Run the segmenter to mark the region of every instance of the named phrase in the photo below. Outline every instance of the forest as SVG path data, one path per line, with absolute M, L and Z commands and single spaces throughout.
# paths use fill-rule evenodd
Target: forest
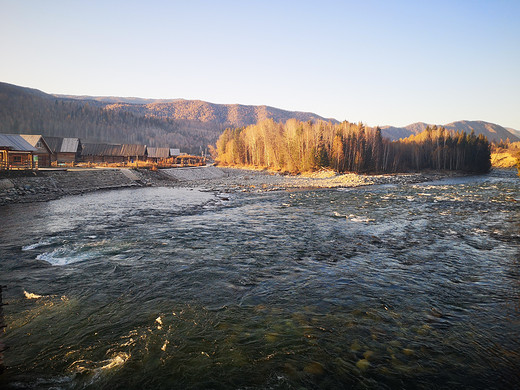
M 39 91 L 0 83 L 0 133 L 29 134 L 41 134 L 49 136 L 72 137 L 79 137 L 84 142 L 99 142 L 141 144 L 160 147 L 167 146 L 179 148 L 184 152 L 199 154 L 201 148 L 216 141 L 218 134 L 214 129 L 202 126 L 197 121 L 181 121 L 169 118 L 161 118 L 124 110 L 111 109 L 107 104 L 91 100 L 87 101 L 57 98 Z
M 80 137 L 82 141 L 96 143 L 100 142 L 142 144 L 150 146 L 179 148 L 184 152 L 198 154 L 210 144 L 214 145 L 219 136 L 226 127 L 245 126 L 266 118 L 273 118 L 279 121 L 285 121 L 292 117 L 300 120 L 322 120 L 323 118 L 311 113 L 287 111 L 267 106 L 254 106 L 214 104 L 209 102 L 177 99 L 164 101 L 151 99 L 56 96 L 37 90 L 0 82 L 0 133 L 29 134 L 41 134 L 49 136 L 72 137 Z
M 485 136 L 471 133 L 449 131 L 442 127 L 433 126 L 418 134 L 394 142 L 381 136 L 380 128 L 369 128 L 360 123 L 356 124 L 345 121 L 339 124 L 321 121 L 311 122 L 303 122 L 292 119 L 284 123 L 267 120 L 245 127 L 225 130 L 216 143 L 215 157 L 220 165 L 237 166 L 250 166 L 297 173 L 329 168 L 339 172 L 372 173 L 390 173 L 416 171 L 429 169 L 442 170 L 454 170 L 483 173 L 490 170 L 490 144 Z

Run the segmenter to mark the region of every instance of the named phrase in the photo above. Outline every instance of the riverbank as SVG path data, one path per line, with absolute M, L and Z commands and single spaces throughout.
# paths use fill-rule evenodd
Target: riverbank
M 88 169 L 42 170 L 35 172 L 16 173 L 0 178 L 0 204 L 39 202 L 56 199 L 69 195 L 77 195 L 94 191 L 146 186 L 163 187 L 177 186 L 182 187 L 198 187 L 205 190 L 225 193 L 236 192 L 259 192 L 314 188 L 360 187 L 370 185 L 418 183 L 453 176 L 461 176 L 459 172 L 431 172 L 385 175 L 340 174 L 330 171 L 322 171 L 309 174 L 293 176 L 275 172 L 206 166 L 208 167 L 164 169 L 156 171 L 121 169 Z
M 12 172 L 0 177 L 0 205 L 15 203 L 25 203 L 47 201 L 60 198 L 69 195 L 78 195 L 94 191 L 116 189 L 132 187 L 172 185 L 176 180 L 162 175 L 159 171 L 120 169 L 87 169 L 73 168 L 61 170 L 40 170 L 36 172 Z
M 213 168 L 222 171 L 222 177 L 199 183 L 202 187 L 220 192 L 259 192 L 316 188 L 348 188 L 372 185 L 391 184 L 403 184 L 416 183 L 440 179 L 445 177 L 462 176 L 460 172 L 432 172 L 377 175 L 366 175 L 350 173 L 341 174 L 328 170 L 298 175 L 289 175 L 277 172 L 248 170 L 236 168 Z M 180 185 L 184 184 L 180 181 Z

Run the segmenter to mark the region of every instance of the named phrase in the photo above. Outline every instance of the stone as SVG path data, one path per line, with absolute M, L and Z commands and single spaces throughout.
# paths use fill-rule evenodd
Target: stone
M 362 371 L 366 371 L 370 366 L 370 362 L 366 359 L 361 359 L 356 363 L 356 367 Z
M 278 340 L 279 339 L 279 335 L 275 333 L 269 333 L 265 335 L 266 342 L 267 341 L 271 343 L 272 343 Z
M 358 340 L 353 340 L 355 341 L 351 344 L 350 349 L 350 350 L 354 352 L 358 351 L 361 347 L 361 346 Z
M 366 360 L 370 360 L 374 356 L 374 352 L 370 350 L 367 350 L 363 355 L 363 356 Z
M 304 371 L 307 373 L 315 375 L 323 375 L 325 371 L 324 367 L 321 363 L 317 362 L 311 362 L 304 367 Z
M 14 188 L 14 185 L 11 180 L 7 179 L 1 179 L 0 182 L 0 190 L 5 189 L 10 189 Z

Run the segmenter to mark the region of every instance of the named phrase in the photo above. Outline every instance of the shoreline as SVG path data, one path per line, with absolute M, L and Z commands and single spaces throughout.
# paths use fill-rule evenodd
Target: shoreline
M 390 184 L 409 184 L 437 180 L 442 178 L 466 176 L 467 174 L 459 172 L 426 172 L 372 175 L 349 173 L 340 174 L 329 170 L 325 170 L 297 175 L 292 175 L 276 172 L 227 167 L 218 168 L 227 174 L 226 179 L 214 180 L 211 185 L 221 192 L 257 192 L 280 191 L 303 189 L 351 188 L 363 186 Z
M 79 195 L 95 191 L 114 190 L 125 188 L 154 186 L 158 186 L 163 178 L 157 172 L 145 170 L 115 169 L 89 169 L 74 168 L 63 170 L 42 170 L 34 172 L 16 172 L 10 175 L 0 176 L 0 206 L 8 204 L 42 202 L 58 199 L 70 195 Z
M 427 172 L 374 175 L 352 174 L 354 173 L 339 174 L 332 171 L 321 171 L 299 175 L 289 175 L 276 172 L 229 167 L 206 166 L 202 167 L 162 169 L 157 171 L 121 169 L 83 169 L 53 170 L 21 173 L 0 177 L 0 206 L 10 204 L 40 202 L 58 199 L 70 195 L 76 195 L 103 190 L 115 190 L 124 188 L 153 187 L 183 187 L 198 188 L 219 193 L 283 191 L 303 189 L 350 188 L 364 186 L 390 184 L 410 184 L 430 181 L 450 177 L 468 176 L 465 172 Z

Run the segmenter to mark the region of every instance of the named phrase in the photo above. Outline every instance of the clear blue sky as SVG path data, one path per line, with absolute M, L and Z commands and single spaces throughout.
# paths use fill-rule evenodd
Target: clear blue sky
M 0 0 L 0 81 L 39 89 L 49 93 L 198 99 L 218 103 L 264 104 L 290 110 L 311 111 L 323 116 L 375 125 L 404 125 L 419 121 L 442 124 L 461 119 L 489 121 L 520 130 L 520 0 L 378 1 L 288 1 L 278 0 L 196 1 L 106 1 Z

